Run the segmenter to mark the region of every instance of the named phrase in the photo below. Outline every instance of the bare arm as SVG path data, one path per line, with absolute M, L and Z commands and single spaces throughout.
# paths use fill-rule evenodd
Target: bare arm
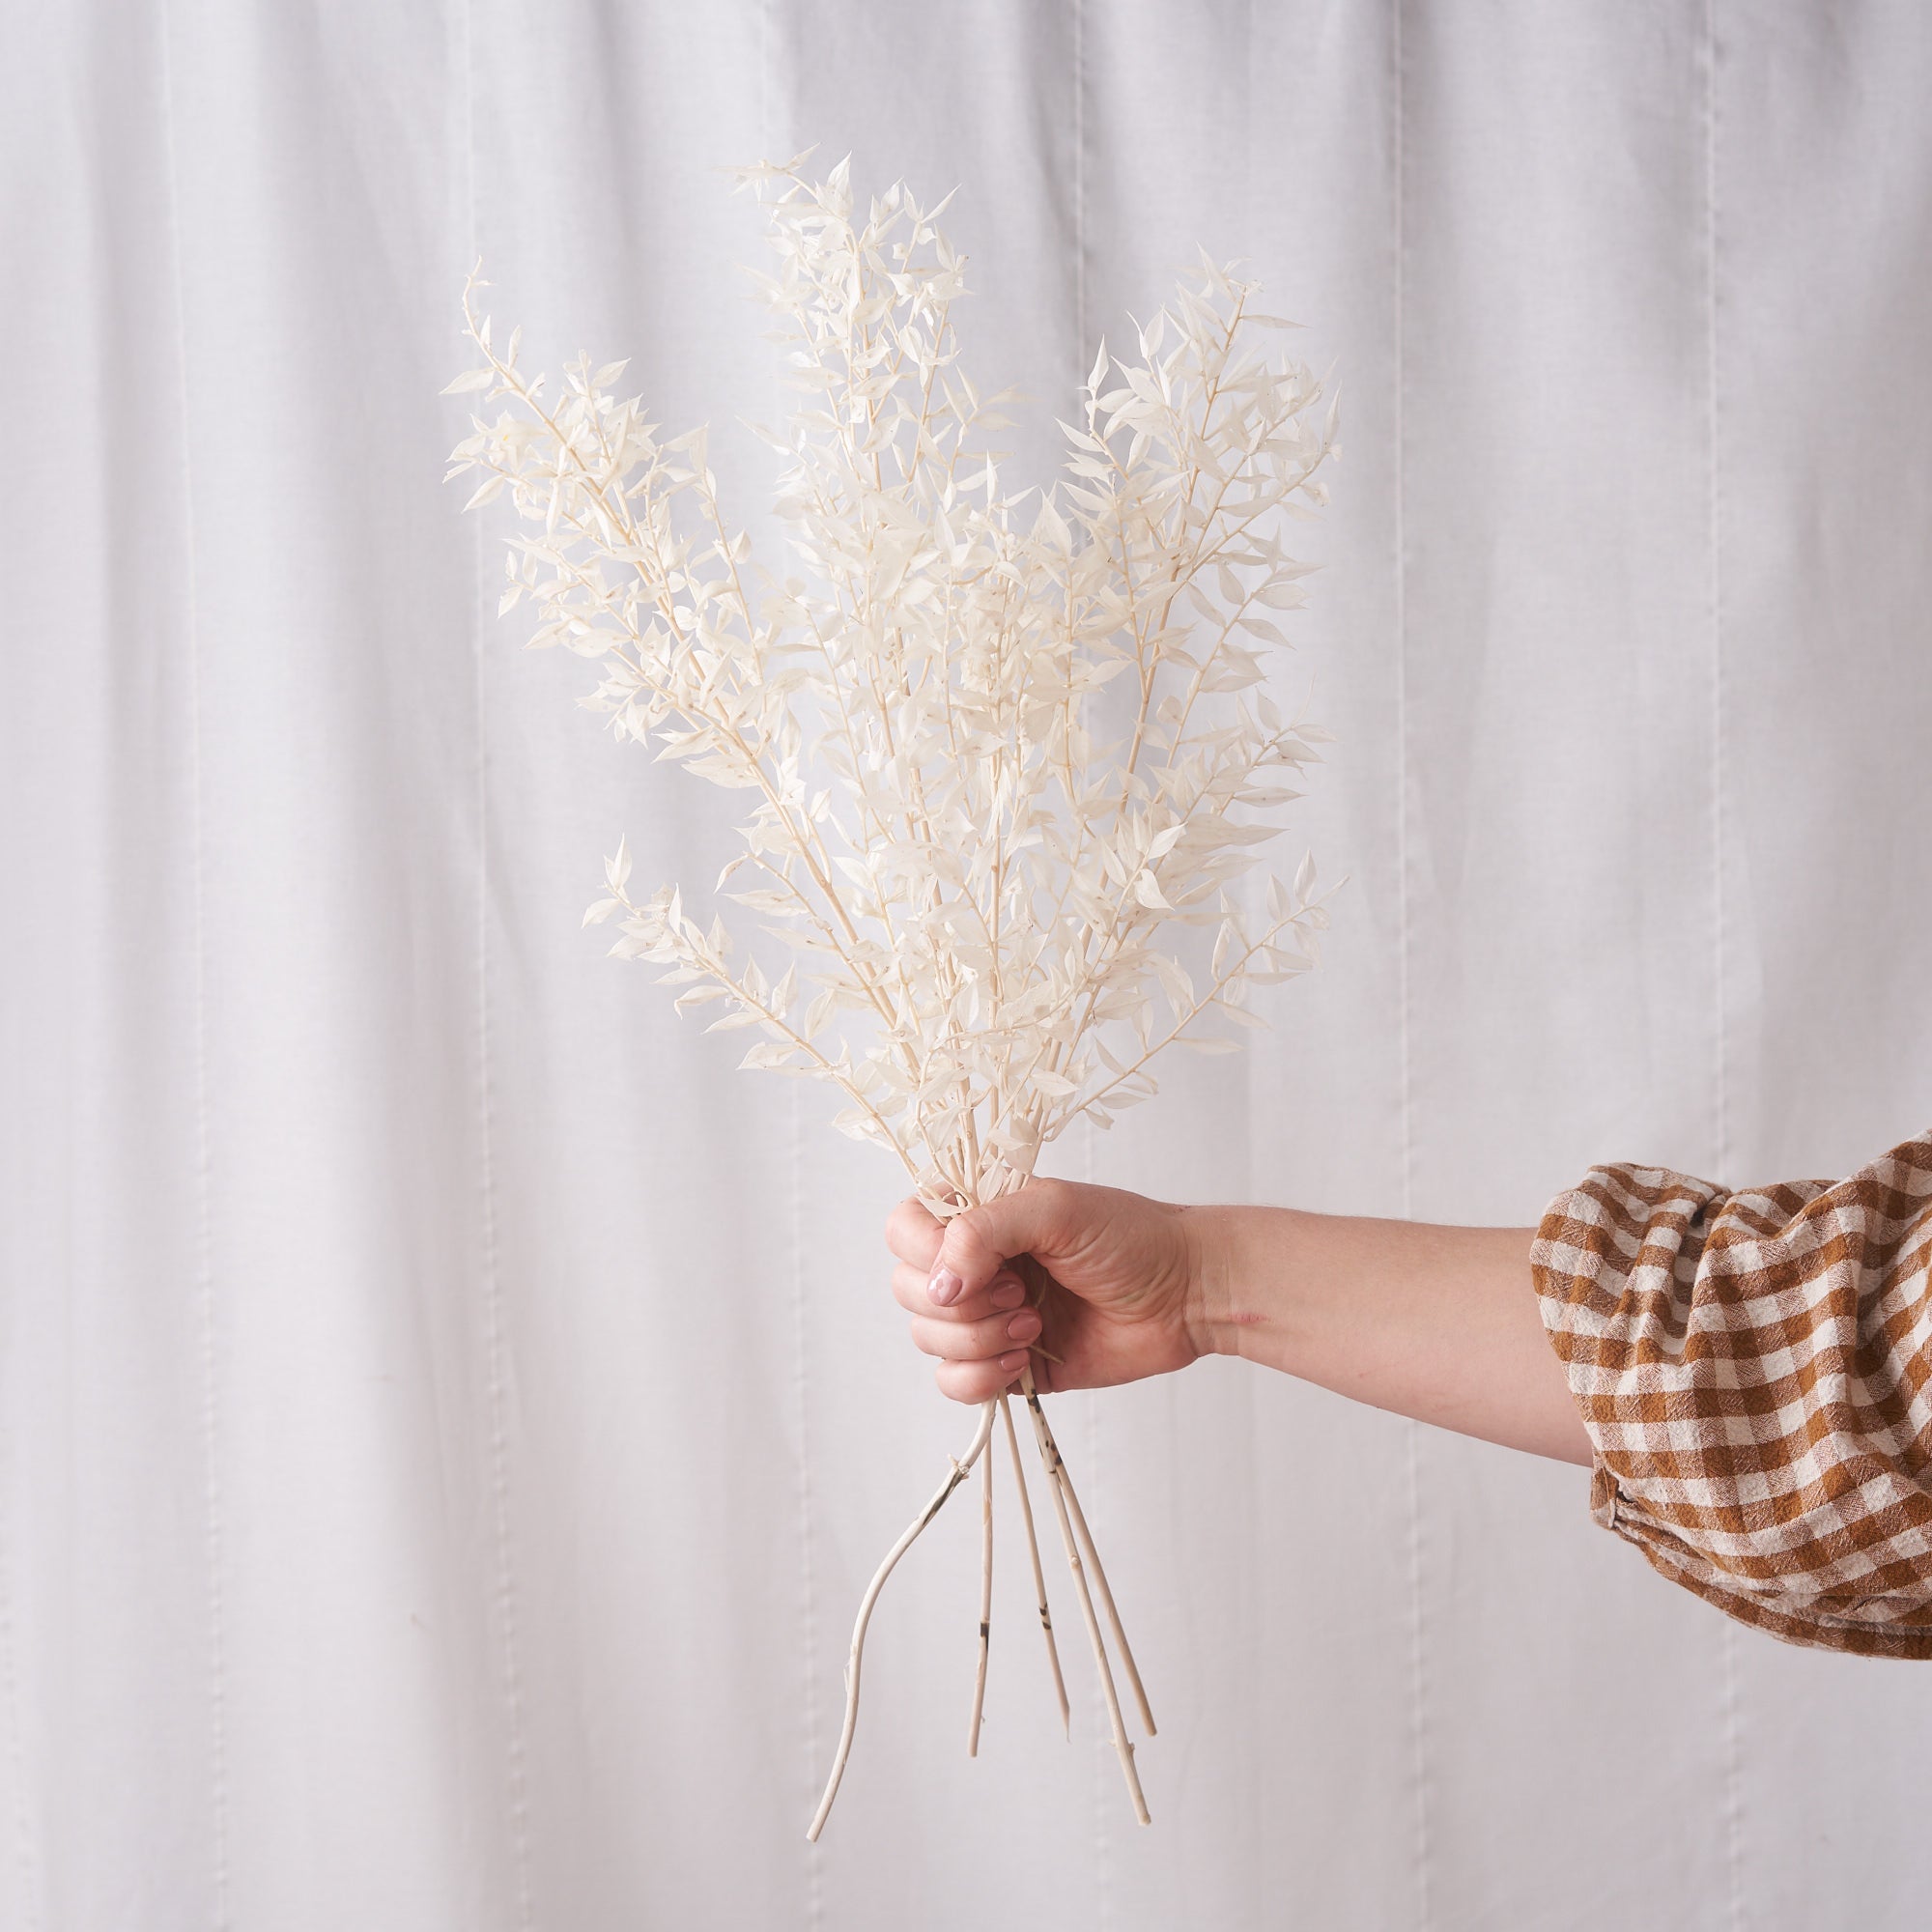
M 1197 1289 L 1197 1324 L 1208 1348 L 1284 1371 L 1374 1406 L 1512 1447 L 1588 1464 L 1590 1440 L 1569 1392 L 1565 1372 L 1544 1334 L 1529 1269 L 1530 1229 L 1467 1228 L 1312 1214 L 1284 1209 L 1232 1208 L 1202 1209 L 1205 1263 Z
M 977 1403 L 1011 1381 L 1032 1350 L 1037 1378 L 1047 1388 L 1103 1386 L 1184 1367 L 1208 1352 L 1239 1355 L 1383 1408 L 1531 1452 L 1587 1464 L 1592 1452 L 1560 1363 L 1544 1337 L 1528 1264 L 1531 1230 L 1460 1228 L 1249 1208 L 1180 1208 L 1113 1189 L 1039 1180 L 1012 1195 L 939 1224 L 916 1201 L 903 1204 L 888 1225 L 888 1244 L 898 1259 L 894 1293 L 911 1316 L 915 1345 L 940 1359 L 939 1385 L 954 1399 Z

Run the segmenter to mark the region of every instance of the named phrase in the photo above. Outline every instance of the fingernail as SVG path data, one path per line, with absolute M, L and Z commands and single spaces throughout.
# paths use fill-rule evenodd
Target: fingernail
M 998 1366 L 1004 1371 L 1009 1373 L 1016 1372 L 1025 1366 L 1029 1358 L 1029 1352 L 1025 1350 L 1018 1350 L 1001 1355 L 998 1359 Z
M 936 1305 L 949 1305 L 957 1299 L 963 1288 L 962 1278 L 949 1268 L 942 1266 L 934 1269 L 928 1280 L 928 1296 Z
M 1009 1310 L 1021 1306 L 1026 1298 L 1026 1288 L 1017 1280 L 1006 1279 L 998 1283 L 992 1291 L 990 1298 L 992 1306 L 998 1310 Z
M 1036 1311 L 1028 1310 L 1013 1318 L 1008 1324 L 1008 1335 L 1014 1341 L 1029 1342 L 1039 1334 L 1042 1324 L 1041 1318 Z

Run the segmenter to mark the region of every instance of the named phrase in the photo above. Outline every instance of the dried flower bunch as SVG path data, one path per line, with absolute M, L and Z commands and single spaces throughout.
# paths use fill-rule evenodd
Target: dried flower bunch
M 717 1004 L 712 1028 L 757 1032 L 741 1065 L 832 1081 L 845 1096 L 838 1125 L 895 1151 L 933 1211 L 947 1215 L 1026 1182 L 1044 1146 L 1081 1117 L 1100 1124 L 1155 1092 L 1150 1062 L 1169 1044 L 1232 1051 L 1250 989 L 1307 970 L 1324 916 L 1305 862 L 1292 887 L 1272 878 L 1248 911 L 1245 879 L 1323 733 L 1283 717 L 1264 690 L 1264 653 L 1304 592 L 1279 526 L 1321 505 L 1335 416 L 1306 367 L 1257 352 L 1253 288 L 1208 260 L 1137 335 L 1131 359 L 1096 355 L 1061 480 L 1047 491 L 1009 491 L 989 440 L 1008 420 L 960 368 L 953 321 L 964 263 L 901 184 L 856 214 L 845 163 L 811 180 L 798 161 L 739 172 L 764 203 L 777 271 L 758 277 L 798 403 L 781 429 L 759 432 L 783 460 L 776 501 L 790 575 L 756 573 L 749 535 L 724 521 L 701 429 L 662 440 L 639 400 L 610 393 L 625 365 L 577 362 L 554 403 L 518 369 L 519 330 L 497 351 L 466 288 L 465 329 L 482 360 L 449 386 L 511 404 L 456 446 L 450 475 L 486 471 L 467 508 L 506 493 L 530 531 L 510 541 L 502 611 L 528 596 L 540 617 L 531 645 L 561 644 L 600 664 L 601 683 L 583 698 L 616 733 L 750 798 L 742 847 L 717 884 L 741 916 L 699 920 L 675 885 L 634 898 L 622 843 L 587 923 L 622 915 L 615 953 L 661 966 L 681 1009 Z M 1022 1379 L 1137 1814 L 1147 1816 L 1088 1584 L 1089 1569 L 1150 1732 L 1153 1723 L 1030 1371 Z M 997 1418 L 1018 1447 L 1003 1397 L 984 1406 L 973 1444 L 872 1580 L 855 1632 L 843 1738 L 813 1835 L 829 1810 L 852 1738 L 865 1623 L 892 1565 L 991 1443 Z M 1044 1586 L 1022 1476 L 1020 1498 L 1049 1647 Z M 983 1613 L 973 1744 L 986 1665 Z

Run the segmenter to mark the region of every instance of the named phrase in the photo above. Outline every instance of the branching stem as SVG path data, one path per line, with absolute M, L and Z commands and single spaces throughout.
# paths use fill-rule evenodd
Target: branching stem
M 753 915 L 756 939 L 795 950 L 781 970 L 720 916 L 699 923 L 671 888 L 634 904 L 622 847 L 590 923 L 628 910 L 614 952 L 664 967 L 683 1006 L 728 1001 L 720 1024 L 763 1030 L 743 1064 L 826 1079 L 850 1102 L 838 1124 L 893 1150 L 927 1205 L 948 1213 L 1025 1182 L 1045 1145 L 1084 1110 L 1098 1120 L 1152 1091 L 1145 1064 L 1213 1008 L 1238 1019 L 1245 989 L 1301 968 L 1273 949 L 1286 926 L 1318 923 L 1305 888 L 1269 899 L 1265 932 L 1250 946 L 1242 918 L 1215 945 L 1202 994 L 1164 934 L 1210 923 L 1265 829 L 1239 818 L 1284 797 L 1256 776 L 1264 763 L 1303 761 L 1265 697 L 1255 639 L 1280 640 L 1255 608 L 1288 609 L 1296 567 L 1258 521 L 1321 500 L 1313 473 L 1334 449 L 1309 372 L 1242 355 L 1252 286 L 1208 264 L 1141 333 L 1138 362 L 1111 358 L 1126 386 L 1100 408 L 1109 359 L 1095 363 L 1066 476 L 1029 520 L 987 440 L 1005 397 L 982 399 L 957 359 L 952 306 L 964 288 L 961 257 L 901 186 L 857 205 L 845 164 L 813 183 L 800 160 L 741 173 L 760 189 L 780 270 L 758 279 L 780 319 L 796 403 L 778 446 L 785 565 L 768 575 L 724 519 L 700 429 L 661 443 L 640 401 L 607 392 L 623 365 L 570 364 L 558 395 L 518 373 L 519 330 L 498 354 L 469 281 L 462 314 L 478 361 L 450 386 L 511 404 L 457 446 L 450 475 L 480 469 L 477 507 L 504 490 L 532 532 L 512 542 L 504 610 L 527 594 L 543 614 L 532 640 L 602 660 L 601 684 L 582 700 L 615 730 L 747 800 L 733 902 Z M 980 1645 L 967 1742 L 979 1749 L 990 1656 L 994 1413 L 1007 1438 L 1063 1730 L 1071 1717 L 1010 1394 L 985 1403 L 969 1451 L 871 1578 L 854 1628 L 843 1733 L 810 1835 L 822 1830 L 852 1747 L 867 1623 L 893 1568 L 981 1456 Z M 1150 1735 L 1153 1717 L 1102 1563 L 1029 1370 L 1020 1380 L 1135 1814 L 1149 1815 L 1122 1718 L 1118 1670 Z M 1122 676 L 1119 732 L 1098 693 Z M 1176 1023 L 1157 1033 L 1160 991 Z
M 962 1483 L 989 1442 L 997 1406 L 990 1401 L 981 1406 L 979 1425 L 966 1452 L 952 1463 L 951 1473 L 923 1511 L 899 1537 L 876 1571 L 862 1599 L 854 1628 L 845 1680 L 846 1701 L 840 1738 L 824 1793 L 807 1833 L 808 1840 L 816 1841 L 837 1798 L 856 1730 L 865 1638 L 872 1610 L 885 1583 L 901 1557 Z

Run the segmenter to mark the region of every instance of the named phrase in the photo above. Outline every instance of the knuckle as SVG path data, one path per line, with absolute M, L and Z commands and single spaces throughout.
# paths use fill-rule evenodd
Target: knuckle
M 990 1324 L 981 1321 L 960 1325 L 950 1335 L 948 1353 L 962 1361 L 978 1360 L 989 1353 L 991 1350 L 986 1330 Z
M 1076 1198 L 1076 1184 L 1058 1178 L 1046 1177 L 1037 1179 L 1028 1183 L 1028 1191 L 1034 1194 L 1037 1205 L 1051 1220 L 1062 1221 L 1072 1212 Z
M 991 1217 L 985 1209 L 973 1209 L 955 1218 L 947 1231 L 945 1246 L 947 1260 L 974 1286 L 980 1285 L 980 1278 L 995 1270 L 1005 1258 L 989 1236 L 986 1224 Z

